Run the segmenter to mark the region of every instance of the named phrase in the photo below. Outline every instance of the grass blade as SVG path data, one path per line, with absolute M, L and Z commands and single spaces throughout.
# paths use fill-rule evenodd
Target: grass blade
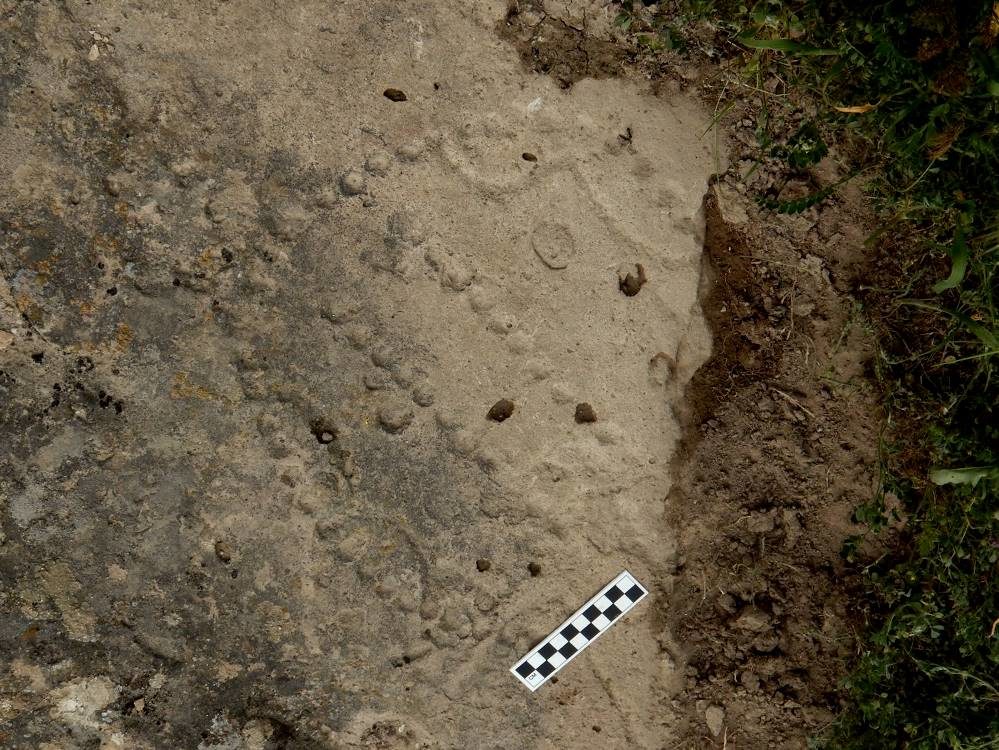
M 787 39 L 762 39 L 746 36 L 742 36 L 737 39 L 744 46 L 754 49 L 760 49 L 776 51 L 799 56 L 830 56 L 840 54 L 839 50 L 828 48 L 821 48 Z
M 938 294 L 946 290 L 957 287 L 963 280 L 966 272 L 970 256 L 969 250 L 962 231 L 958 230 L 949 252 L 952 262 L 952 266 L 949 276 L 933 285 L 932 290 Z

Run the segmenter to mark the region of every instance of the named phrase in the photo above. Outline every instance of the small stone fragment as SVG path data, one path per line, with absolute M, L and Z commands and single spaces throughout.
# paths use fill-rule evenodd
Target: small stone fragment
M 574 418 L 577 424 L 592 423 L 597 421 L 597 416 L 592 406 L 588 402 L 583 402 L 576 405 Z
M 539 563 L 531 561 L 528 565 L 528 570 L 532 578 L 540 575 L 541 571 L 541 567 Z
M 402 90 L 395 88 L 388 88 L 383 92 L 384 96 L 394 102 L 400 102 L 407 101 L 407 96 Z
M 722 708 L 713 705 L 706 708 L 705 713 L 705 720 L 710 732 L 716 737 L 720 735 L 722 731 L 724 723 L 724 712 Z
M 341 175 L 339 182 L 341 191 L 346 195 L 359 195 L 366 192 L 366 181 L 363 174 L 355 170 L 351 170 Z
M 491 567 L 491 560 L 484 558 L 480 558 L 476 560 L 476 567 L 479 572 L 484 572 L 488 571 Z
M 644 268 L 640 263 L 633 266 L 623 266 L 618 269 L 619 288 L 625 295 L 630 297 L 637 295 L 640 290 L 647 280 Z
M 216 540 L 214 547 L 215 553 L 219 560 L 227 564 L 232 560 L 232 549 L 224 540 Z
M 406 429 L 412 422 L 414 416 L 412 411 L 404 408 L 384 408 L 379 411 L 378 417 L 380 423 L 387 432 L 394 433 L 399 433 Z
M 493 421 L 499 422 L 503 422 L 512 415 L 515 407 L 514 402 L 504 398 L 496 402 L 489 410 L 487 414 L 487 418 Z
M 533 162 L 538 162 L 538 157 L 534 154 L 530 152 L 523 152 L 522 155 L 522 159 L 526 161 Z

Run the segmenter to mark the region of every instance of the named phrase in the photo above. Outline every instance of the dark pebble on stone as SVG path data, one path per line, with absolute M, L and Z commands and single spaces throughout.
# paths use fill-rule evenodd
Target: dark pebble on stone
M 215 553 L 219 560 L 227 564 L 232 560 L 232 549 L 227 543 L 221 540 L 215 542 L 214 548 Z
M 635 264 L 635 273 L 629 272 L 623 275 L 619 273 L 619 288 L 621 292 L 630 297 L 637 295 L 640 290 L 647 280 L 644 268 L 641 264 Z
M 514 403 L 508 399 L 499 399 L 490 409 L 487 414 L 488 419 L 498 422 L 503 422 L 512 415 L 515 407 Z

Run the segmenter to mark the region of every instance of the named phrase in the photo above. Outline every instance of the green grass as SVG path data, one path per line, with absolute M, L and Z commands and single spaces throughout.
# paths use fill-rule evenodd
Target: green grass
M 754 4 L 677 0 L 650 12 L 625 1 L 618 21 L 649 55 L 683 54 L 699 42 L 693 24 L 712 23 L 723 55 L 742 67 L 742 75 L 758 92 L 775 79 L 785 96 L 764 96 L 757 133 L 760 155 L 782 160 L 788 181 L 808 172 L 834 141 L 847 150 L 871 191 L 883 228 L 870 240 L 880 274 L 860 292 L 866 313 L 879 335 L 879 369 L 887 416 L 881 492 L 856 510 L 856 518 L 891 543 L 891 552 L 863 569 L 869 592 L 861 653 L 844 687 L 850 705 L 818 744 L 830 748 L 999 748 L 999 422 L 997 289 L 999 278 L 999 5 L 989 1 L 762 0 Z M 781 183 L 758 200 L 773 211 L 798 212 L 824 200 L 835 186 L 792 201 L 780 199 Z M 843 553 L 858 563 L 858 540 L 850 540 Z M 887 536 L 890 520 L 904 520 L 901 535 Z

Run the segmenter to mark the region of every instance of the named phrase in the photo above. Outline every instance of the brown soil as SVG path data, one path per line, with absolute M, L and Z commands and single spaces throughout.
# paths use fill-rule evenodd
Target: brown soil
M 677 658 L 686 663 L 686 688 L 678 699 L 688 718 L 685 747 L 724 746 L 746 748 L 801 747 L 828 723 L 839 705 L 838 688 L 855 645 L 849 602 L 853 580 L 839 553 L 846 538 L 859 530 L 850 523 L 851 508 L 870 497 L 875 469 L 878 420 L 875 395 L 865 372 L 872 353 L 868 339 L 851 316 L 851 300 L 836 289 L 827 270 L 844 260 L 835 248 L 790 235 L 781 217 L 762 217 L 738 227 L 726 222 L 713 195 L 706 202 L 707 226 L 705 249 L 714 279 L 702 305 L 714 333 L 715 351 L 687 388 L 686 438 L 676 460 L 676 482 L 669 502 L 680 537 L 680 562 L 665 616 L 671 625 Z M 705 723 L 705 711 L 713 706 L 725 711 L 722 733 L 714 738 Z M 844 205 L 824 208 L 825 221 L 850 215 Z
M 496 26 L 501 37 L 514 46 L 525 66 L 534 71 L 551 76 L 563 88 L 568 88 L 583 78 L 604 78 L 619 75 L 630 56 L 626 47 L 590 33 L 586 25 L 587 14 L 582 16 L 578 26 L 569 14 L 550 13 L 541 0 L 509 0 L 507 14 Z

